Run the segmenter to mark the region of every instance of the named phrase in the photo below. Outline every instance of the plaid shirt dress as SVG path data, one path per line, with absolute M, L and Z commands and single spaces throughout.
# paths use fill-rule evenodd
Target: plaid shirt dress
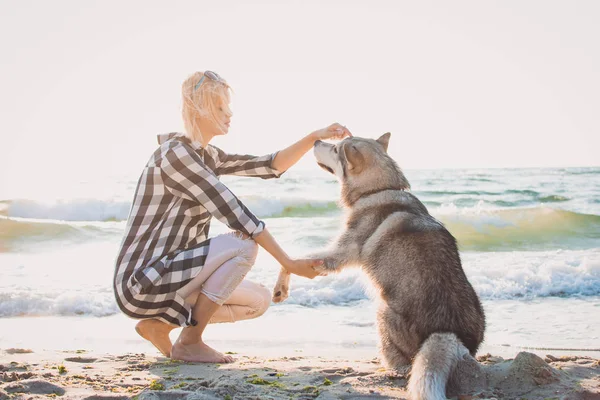
M 139 319 L 155 318 L 176 326 L 188 326 L 197 324 L 192 317 L 191 308 L 176 291 L 191 281 L 202 269 L 210 246 L 209 231 L 210 221 L 213 216 L 234 230 L 242 232 L 251 237 L 263 231 L 265 225 L 217 178 L 224 174 L 258 177 L 265 179 L 278 177 L 282 174 L 271 166 L 276 153 L 264 156 L 230 155 L 211 145 L 205 148 L 198 142 L 192 141 L 179 132 L 158 136 L 160 146 L 150 158 L 139 180 L 116 263 L 114 282 L 115 297 L 119 308 L 128 316 Z

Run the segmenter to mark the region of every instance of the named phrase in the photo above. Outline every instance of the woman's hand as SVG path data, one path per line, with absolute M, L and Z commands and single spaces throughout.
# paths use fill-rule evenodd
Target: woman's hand
M 323 274 L 312 268 L 322 266 L 323 261 L 319 259 L 293 259 L 288 256 L 274 239 L 266 227 L 260 234 L 254 236 L 253 240 L 256 242 L 274 257 L 278 261 L 287 272 L 311 279 Z
M 327 127 L 316 131 L 311 134 L 314 140 L 342 139 L 345 137 L 351 137 L 352 135 L 348 129 L 344 126 L 343 126 L 338 123 L 335 123 Z
M 283 266 L 287 271 L 293 274 L 311 279 L 321 274 L 313 268 L 320 266 L 323 262 L 322 260 L 308 259 L 289 259 Z

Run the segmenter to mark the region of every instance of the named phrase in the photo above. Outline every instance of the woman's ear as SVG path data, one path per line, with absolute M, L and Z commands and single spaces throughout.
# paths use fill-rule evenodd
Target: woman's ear
M 385 152 L 386 151 L 387 152 L 389 141 L 391 134 L 390 132 L 387 132 L 377 139 L 377 142 L 383 146 Z
M 365 160 L 364 157 L 353 143 L 349 141 L 342 146 L 342 153 L 346 161 L 346 169 L 349 173 L 356 174 L 360 173 L 363 169 Z

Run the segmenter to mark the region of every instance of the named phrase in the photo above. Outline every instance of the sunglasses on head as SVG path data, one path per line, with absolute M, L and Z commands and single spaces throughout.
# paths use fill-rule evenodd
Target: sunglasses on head
M 212 71 L 205 71 L 203 75 L 195 86 L 194 91 L 198 89 L 204 80 L 205 76 L 211 80 L 222 83 L 225 83 L 225 80 L 216 73 Z

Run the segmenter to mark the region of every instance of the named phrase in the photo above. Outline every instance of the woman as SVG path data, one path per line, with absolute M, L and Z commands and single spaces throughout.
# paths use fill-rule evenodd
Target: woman
M 117 302 L 121 310 L 129 316 L 141 320 L 136 326 L 136 332 L 152 343 L 166 356 L 176 359 L 195 362 L 233 362 L 233 357 L 224 355 L 203 343 L 202 335 L 208 323 L 229 322 L 258 317 L 264 313 L 270 304 L 270 292 L 263 286 L 243 279 L 254 263 L 259 244 L 291 273 L 312 279 L 319 274 L 312 269 L 322 261 L 316 260 L 291 259 L 275 240 L 262 222 L 218 179 L 219 175 L 229 174 L 264 178 L 276 178 L 297 162 L 319 139 L 339 139 L 351 134 L 346 128 L 338 124 L 316 131 L 283 150 L 267 156 L 230 155 L 209 144 L 213 137 L 227 133 L 232 115 L 229 106 L 229 86 L 217 73 L 208 71 L 194 73 L 182 85 L 184 134 L 159 135 L 159 147 L 150 158 L 139 180 L 116 265 L 114 288 Z M 208 239 L 209 225 L 213 216 L 230 227 L 233 232 Z M 170 341 L 169 332 L 179 326 L 185 327 L 174 345 Z

